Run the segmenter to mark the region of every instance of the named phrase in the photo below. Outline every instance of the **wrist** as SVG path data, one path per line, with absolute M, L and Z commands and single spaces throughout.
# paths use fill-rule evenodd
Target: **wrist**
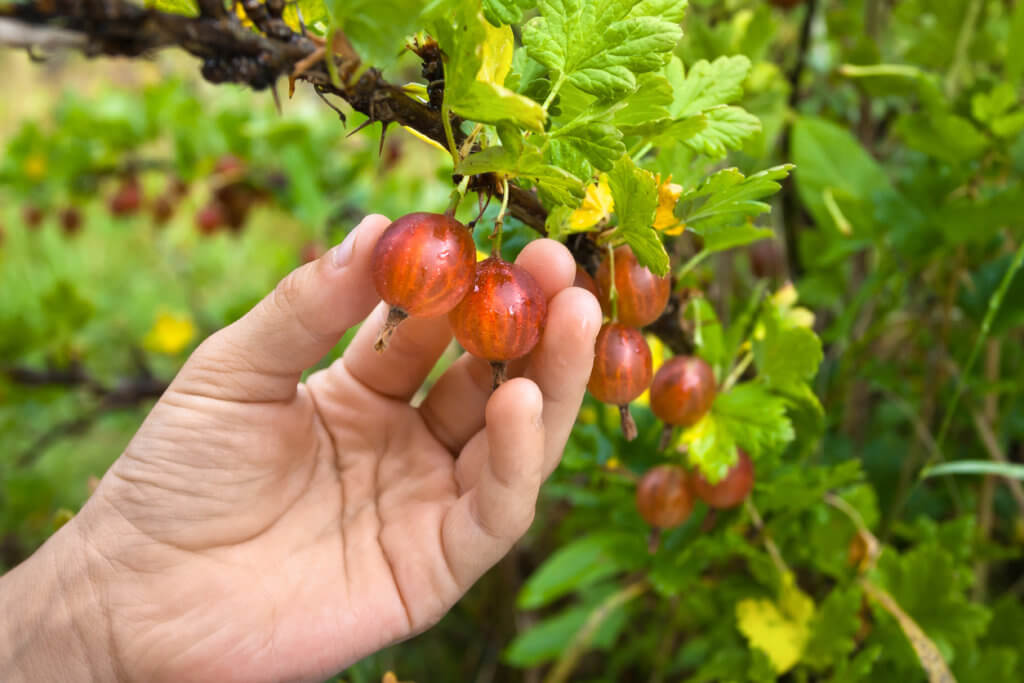
M 120 678 L 110 644 L 110 623 L 98 586 L 96 571 L 101 564 L 94 560 L 92 551 L 73 519 L 63 527 L 27 560 L 0 578 L 0 613 L 5 616 L 0 622 L 0 681 L 21 681 L 116 680 Z

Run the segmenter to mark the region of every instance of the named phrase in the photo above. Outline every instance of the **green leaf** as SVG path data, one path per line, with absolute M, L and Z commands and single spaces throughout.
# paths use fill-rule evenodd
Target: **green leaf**
M 847 197 L 853 202 L 871 206 L 879 196 L 894 194 L 885 171 L 848 130 L 823 119 L 811 117 L 799 117 L 793 127 L 790 155 L 798 170 L 795 175 L 796 186 L 802 202 L 820 226 L 836 226 L 835 222 L 826 205 L 826 191 Z
M 600 532 L 585 536 L 561 548 L 548 558 L 527 581 L 521 590 L 517 600 L 518 606 L 523 609 L 536 609 L 570 592 L 582 589 L 619 572 L 636 568 L 638 564 L 634 558 L 643 558 L 646 552 L 644 540 L 633 532 Z
M 421 26 L 421 13 L 424 3 L 413 0 L 326 0 L 326 7 L 333 27 L 343 30 L 363 60 L 378 68 L 383 68 L 393 65 L 401 53 L 407 38 Z
M 609 0 L 605 2 L 586 2 L 582 0 L 542 0 L 539 4 L 540 15 L 523 26 L 523 41 L 531 57 L 548 67 L 555 83 L 569 82 L 584 91 L 605 99 L 617 98 L 637 89 L 636 75 L 660 69 L 681 36 L 678 5 L 664 0 Z
M 894 128 L 908 145 L 938 159 L 954 164 L 963 162 L 980 156 L 989 146 L 989 140 L 967 119 L 947 112 L 932 111 L 909 115 L 902 118 Z
M 468 156 L 455 168 L 457 174 L 470 175 L 492 172 L 501 172 L 513 177 L 525 178 L 535 183 L 541 191 L 547 193 L 556 204 L 575 206 L 584 195 L 584 189 L 582 181 L 561 168 L 545 163 L 537 149 L 531 146 L 520 147 L 518 155 L 514 148 L 503 146 L 495 146 L 480 151 Z
M 505 80 L 511 70 L 514 54 L 514 38 L 511 28 L 507 26 L 496 28 L 485 19 L 477 4 L 469 0 L 463 0 L 453 14 L 435 18 L 429 27 L 447 57 L 445 71 L 447 104 L 452 111 L 469 120 L 494 124 L 509 122 L 536 131 L 542 131 L 546 116 L 544 110 L 533 100 L 505 87 Z
M 785 323 L 773 305 L 766 303 L 762 319 L 764 335 L 754 343 L 754 355 L 759 378 L 771 387 L 783 387 L 812 380 L 823 358 L 821 341 L 810 328 Z
M 699 356 L 709 363 L 715 370 L 717 376 L 721 376 L 724 364 L 729 360 L 725 355 L 725 350 L 722 326 L 711 303 L 705 297 L 695 297 L 690 299 L 683 313 L 683 320 L 692 321 L 694 326 L 693 338 Z
M 504 656 L 505 661 L 515 666 L 524 667 L 531 667 L 556 657 L 563 652 L 597 606 L 596 602 L 590 605 L 571 608 L 557 615 L 541 621 L 516 637 L 505 651 Z M 612 646 L 626 623 L 628 614 L 626 605 L 621 605 L 611 611 L 597 629 L 590 643 L 591 649 L 604 649 Z
M 1006 72 L 1004 77 L 1011 83 L 1019 83 L 1024 75 L 1024 42 L 1014 39 L 1008 41 L 1008 52 L 1006 62 Z M 1009 35 L 1017 37 L 1024 35 L 1024 3 L 1017 2 L 1013 13 Z
M 772 485 L 763 491 L 758 500 L 758 506 L 764 516 L 774 512 L 782 512 L 793 513 L 822 504 L 822 496 L 827 492 L 847 486 L 864 478 L 859 460 L 853 459 L 834 464 L 809 468 L 802 465 L 793 465 L 773 473 Z
M 295 31 L 300 32 L 303 23 L 308 29 L 318 23 L 325 23 L 329 21 L 327 8 L 324 0 L 296 0 L 298 1 L 285 3 L 285 9 L 282 17 L 286 24 Z
M 725 157 L 730 149 L 739 149 L 745 140 L 762 130 L 760 120 L 740 107 L 723 105 L 706 110 L 703 115 L 704 124 L 699 131 L 685 139 L 685 144 L 698 152 L 713 158 Z
M 879 559 L 877 571 L 880 582 L 898 603 L 935 643 L 938 648 L 947 653 L 967 651 L 985 629 L 989 618 L 989 612 L 983 606 L 971 603 L 965 593 L 972 579 L 968 566 L 957 566 L 951 554 L 936 545 L 922 545 L 901 556 L 892 550 L 885 550 Z
M 946 463 L 927 468 L 922 474 L 923 477 L 929 477 L 962 474 L 993 475 L 1024 480 L 1024 465 L 1019 464 L 987 461 L 964 460 Z
M 704 250 L 710 253 L 718 252 L 752 243 L 764 239 L 773 237 L 774 233 L 771 228 L 759 228 L 750 223 L 732 226 L 720 225 L 711 225 L 700 232 L 704 240 Z
M 613 125 L 605 120 L 584 116 L 550 132 L 550 138 L 571 146 L 577 150 L 596 168 L 603 171 L 611 171 L 613 163 L 625 154 L 626 148 L 622 141 L 622 133 Z
M 649 136 L 664 131 L 673 123 L 667 107 L 673 100 L 672 86 L 665 77 L 657 73 L 646 73 L 639 76 L 637 90 L 622 101 L 624 106 L 615 112 L 613 122 L 626 135 L 636 135 Z
M 742 447 L 755 460 L 763 455 L 780 451 L 795 435 L 790 421 L 786 415 L 786 401 L 768 392 L 767 388 L 751 383 L 743 383 L 716 397 L 711 410 L 703 419 L 683 432 L 681 439 L 688 447 L 688 460 L 691 465 L 698 467 L 711 482 L 718 482 L 737 461 L 737 446 Z
M 871 676 L 876 661 L 880 659 L 884 651 L 883 645 L 874 645 L 865 648 L 852 658 L 844 660 L 838 660 L 833 675 L 827 679 L 828 683 L 861 683 L 865 681 L 873 680 Z
M 701 60 L 694 64 L 687 75 L 684 71 L 683 63 L 675 56 L 666 67 L 665 73 L 673 89 L 673 102 L 668 109 L 674 118 L 684 118 L 737 100 L 744 94 L 742 85 L 750 70 L 751 62 L 747 57 L 740 55 L 728 57 L 720 57 L 713 62 Z
M 735 168 L 724 169 L 707 178 L 698 186 L 683 192 L 676 205 L 675 214 L 686 224 L 687 228 L 704 237 L 711 237 L 713 247 L 729 243 L 728 237 L 719 233 L 728 228 L 746 226 L 749 218 L 770 211 L 770 205 L 760 200 L 778 191 L 780 187 L 778 181 L 788 175 L 793 165 L 780 165 L 746 177 Z M 737 244 L 755 236 L 748 231 L 744 237 L 737 237 Z
M 657 207 L 658 195 L 656 179 L 650 172 L 637 167 L 629 156 L 624 156 L 616 163 L 608 174 L 609 184 L 613 197 L 618 224 L 613 234 L 613 238 L 629 244 L 639 263 L 661 277 L 668 272 L 669 259 L 658 233 L 653 227 L 654 215 Z
M 998 137 L 1009 138 L 1014 137 L 1024 129 L 1024 111 L 1018 111 L 996 118 L 991 123 L 990 128 Z
M 817 671 L 822 672 L 847 659 L 856 648 L 855 636 L 861 625 L 859 614 L 863 599 L 861 591 L 855 586 L 845 588 L 839 587 L 832 590 L 819 607 L 811 624 L 809 640 L 801 660 Z
M 145 6 L 159 11 L 191 17 L 197 17 L 199 13 L 197 0 L 147 0 Z
M 1018 101 L 1017 90 L 1010 83 L 1002 82 L 986 93 L 980 92 L 974 95 L 971 100 L 971 109 L 973 117 L 982 123 L 990 123 L 1016 105 Z
M 532 9 L 536 4 L 536 0 L 482 0 L 482 6 L 484 15 L 491 24 L 497 27 L 506 24 L 515 24 L 522 21 L 524 10 Z

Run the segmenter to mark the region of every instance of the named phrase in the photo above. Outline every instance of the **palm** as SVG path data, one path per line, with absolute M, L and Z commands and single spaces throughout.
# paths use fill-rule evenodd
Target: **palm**
M 597 315 L 589 295 L 570 289 L 554 300 L 546 338 L 561 332 L 561 344 L 542 343 L 524 372 L 538 384 L 514 379 L 489 400 L 489 369 L 483 362 L 465 356 L 439 381 L 419 408 L 408 401 L 449 339 L 443 321 L 408 321 L 393 339 L 387 362 L 369 351 L 376 317 L 369 321 L 341 360 L 285 393 L 266 380 L 257 388 L 216 381 L 217 354 L 196 353 L 104 481 L 90 508 L 101 519 L 103 509 L 114 507 L 126 526 L 111 535 L 112 554 L 128 578 L 109 584 L 107 601 L 131 616 L 111 630 L 123 666 L 141 678 L 269 680 L 323 676 L 385 645 L 417 633 L 438 620 L 485 569 L 498 559 L 530 523 L 534 501 L 525 493 L 554 467 L 582 393 Z M 552 296 L 571 282 L 571 270 L 550 267 L 537 275 Z M 537 386 L 544 392 L 543 425 L 531 431 L 540 402 Z M 536 262 L 549 266 L 559 258 L 548 253 Z M 578 366 L 565 370 L 565 356 L 576 357 Z M 563 368 L 561 376 L 547 376 L 555 366 Z

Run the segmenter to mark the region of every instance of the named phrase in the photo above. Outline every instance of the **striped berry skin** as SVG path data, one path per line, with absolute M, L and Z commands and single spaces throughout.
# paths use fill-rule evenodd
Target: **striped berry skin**
M 577 265 L 573 286 L 585 289 L 595 296 L 595 298 L 600 299 L 600 295 L 593 278 L 582 266 Z
M 449 216 L 422 212 L 404 215 L 389 225 L 375 245 L 372 260 L 373 280 L 378 293 L 384 301 L 409 316 L 426 318 L 445 314 L 454 308 L 472 286 L 476 260 L 476 248 L 469 229 Z
M 696 471 L 692 480 L 692 484 L 695 494 L 711 507 L 722 509 L 734 507 L 743 502 L 748 496 L 754 485 L 754 467 L 749 455 L 742 450 L 738 450 L 739 460 L 717 484 L 711 484 L 700 471 Z
M 618 321 L 627 326 L 639 328 L 654 322 L 664 311 L 670 295 L 670 276 L 658 277 L 645 267 L 640 265 L 631 249 L 624 244 L 614 250 L 614 263 Z M 611 268 L 607 256 L 599 265 L 596 275 L 596 281 L 600 296 L 599 300 L 606 315 L 611 315 L 610 293 L 611 289 Z
M 647 471 L 638 484 L 636 494 L 636 506 L 642 518 L 653 527 L 667 529 L 677 526 L 685 521 L 690 515 L 694 503 L 686 470 L 678 465 L 660 465 Z
M 626 404 L 640 396 L 650 385 L 653 372 L 651 351 L 642 333 L 619 323 L 606 323 L 597 334 L 595 346 L 595 361 L 587 388 L 594 397 L 603 402 L 614 405 Z
M 500 363 L 522 357 L 532 350 L 541 337 L 547 313 L 547 302 L 543 291 L 531 274 L 519 266 L 491 257 L 477 264 L 475 280 L 469 293 L 449 314 L 449 322 L 456 340 L 472 355 L 496 363 Z
M 655 415 L 667 424 L 678 426 L 689 426 L 700 420 L 710 409 L 716 394 L 716 383 L 713 370 L 704 360 L 698 357 L 676 356 L 663 363 L 653 378 L 650 395 L 650 406 Z

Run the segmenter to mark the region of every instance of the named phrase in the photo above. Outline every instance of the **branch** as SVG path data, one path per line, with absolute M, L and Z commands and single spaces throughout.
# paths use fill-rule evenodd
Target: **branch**
M 258 90 L 270 87 L 281 76 L 309 82 L 326 103 L 326 94 L 340 97 L 354 109 L 385 126 L 394 123 L 413 129 L 445 146 L 446 140 L 441 113 L 433 102 L 422 102 L 384 79 L 379 69 L 367 68 L 358 79 L 342 78 L 341 86 L 332 81 L 325 59 L 333 59 L 341 75 L 352 74 L 358 57 L 330 55 L 320 59 L 317 55 L 326 53 L 318 40 L 293 31 L 279 19 L 284 2 L 271 0 L 265 6 L 242 0 L 248 16 L 263 34 L 245 27 L 233 13 L 219 13 L 213 8 L 220 0 L 204 1 L 200 17 L 187 17 L 139 7 L 125 0 L 49 0 L 45 3 L 17 4 L 0 9 L 0 22 L 11 23 L 28 29 L 57 27 L 78 39 L 72 45 L 89 56 L 104 55 L 138 56 L 175 45 L 203 60 L 201 72 L 207 81 L 242 83 Z M 547 213 L 534 192 L 510 183 L 509 213 L 545 237 Z M 681 303 L 673 297 L 664 316 L 648 328 L 677 353 L 693 352 L 677 315 Z M 600 251 L 589 237 L 582 235 L 567 242 L 576 260 L 593 272 Z M 498 181 L 492 173 L 472 176 L 470 189 L 494 196 L 498 191 Z M 466 137 L 457 124 L 452 126 L 455 144 L 461 146 Z M 23 40 L 16 44 L 22 48 L 26 42 L 42 47 L 41 43 Z M 429 68 L 427 55 L 421 54 Z
M 103 414 L 132 407 L 146 400 L 159 398 L 167 388 L 168 383 L 150 375 L 147 368 L 140 367 L 138 375 L 124 379 L 112 386 L 105 385 L 94 377 L 80 364 L 76 362 L 65 368 L 48 368 L 44 370 L 19 366 L 7 368 L 2 372 L 10 381 L 23 386 L 33 387 L 56 386 L 85 389 L 100 399 L 98 403 L 83 414 L 57 425 L 38 437 L 32 444 L 14 459 L 14 466 L 19 467 L 27 466 L 51 445 L 58 440 L 84 432 Z

